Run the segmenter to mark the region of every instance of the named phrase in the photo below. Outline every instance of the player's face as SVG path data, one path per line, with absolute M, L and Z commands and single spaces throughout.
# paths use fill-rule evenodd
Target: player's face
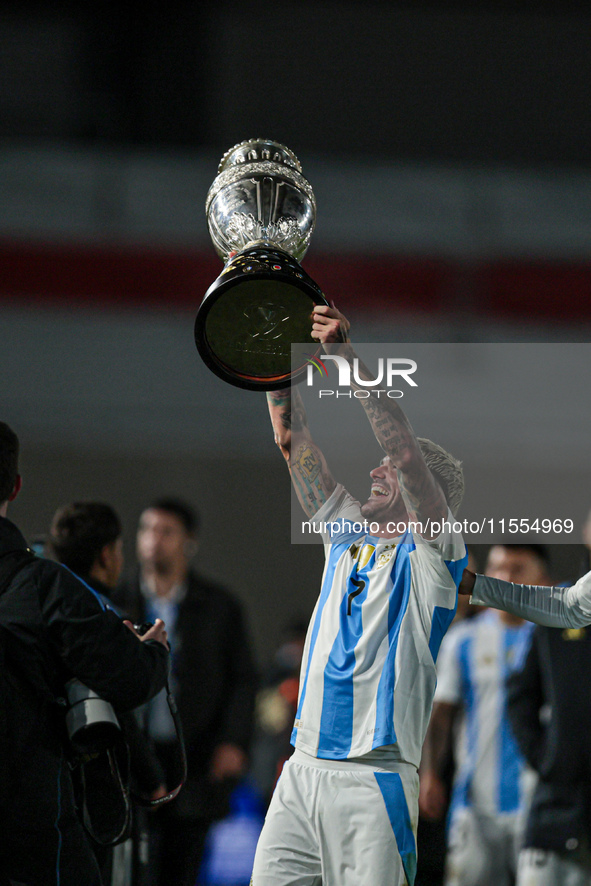
M 190 538 L 181 520 L 173 514 L 155 509 L 148 509 L 141 514 L 137 535 L 137 553 L 140 564 L 160 574 L 165 575 L 175 572 L 184 567 L 187 561 L 186 553 Z
M 521 584 L 543 585 L 548 583 L 548 578 L 543 564 L 533 551 L 517 548 L 513 549 L 499 545 L 495 545 L 490 548 L 485 573 L 491 577 Z
M 400 494 L 397 472 L 389 457 L 385 457 L 377 468 L 373 469 L 370 473 L 372 482 L 371 486 L 370 497 L 360 510 L 365 519 L 380 522 L 395 519 L 406 519 L 406 510 Z

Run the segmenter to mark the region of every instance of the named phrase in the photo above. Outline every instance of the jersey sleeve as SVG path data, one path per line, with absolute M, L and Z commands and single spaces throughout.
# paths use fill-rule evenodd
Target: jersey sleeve
M 345 543 L 358 537 L 360 533 L 364 532 L 364 519 L 361 513 L 361 504 L 352 497 L 342 485 L 338 484 L 329 498 L 309 521 L 320 528 L 320 532 L 325 544 L 338 543 Z
M 413 531 L 413 539 L 417 547 L 424 546 L 437 554 L 445 564 L 457 588 L 462 578 L 463 572 L 468 560 L 466 548 L 461 531 L 461 524 L 456 520 L 449 508 L 446 519 L 440 522 L 438 527 L 440 531 L 434 539 L 427 539 Z
M 572 587 L 548 587 L 516 584 L 477 574 L 471 600 L 472 604 L 489 606 L 503 610 L 541 625 L 553 627 L 583 627 L 591 624 L 591 571 L 585 575 Z
M 437 684 L 434 697 L 434 702 L 443 702 L 453 704 L 459 704 L 462 699 L 462 683 L 459 659 L 459 631 L 452 628 L 451 632 L 444 637 L 441 645 L 437 662 Z

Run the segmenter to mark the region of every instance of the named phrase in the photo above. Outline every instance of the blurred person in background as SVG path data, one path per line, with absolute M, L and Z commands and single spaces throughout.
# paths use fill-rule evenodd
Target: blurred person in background
M 182 500 L 160 497 L 141 513 L 137 534 L 138 572 L 120 586 L 114 599 L 136 623 L 150 622 L 166 613 L 172 654 L 171 688 L 176 698 L 186 744 L 188 779 L 178 798 L 149 817 L 151 883 L 161 886 L 195 886 L 206 836 L 212 822 L 227 816 L 231 793 L 248 769 L 247 750 L 251 740 L 257 679 L 241 604 L 226 590 L 196 573 L 190 564 L 198 549 L 198 519 L 195 510 Z M 162 693 L 147 706 L 145 727 L 165 772 L 168 787 L 179 782 L 176 732 Z
M 455 770 L 457 763 L 455 758 L 456 736 L 450 744 L 446 759 L 441 762 L 441 779 L 443 783 L 446 800 L 442 811 L 438 807 L 436 818 L 428 812 L 426 816 L 421 808 L 419 812 L 419 821 L 417 835 L 418 861 L 417 866 L 417 883 L 421 886 L 442 886 L 447 845 L 446 824 L 445 818 Z M 469 596 L 459 594 L 457 609 L 450 629 L 465 619 L 470 619 L 482 612 L 485 607 L 471 605 Z M 467 546 L 468 560 L 467 568 L 475 573 L 478 567 L 474 550 Z
M 110 505 L 98 502 L 76 502 L 59 508 L 53 517 L 47 541 L 47 552 L 84 581 L 110 605 L 110 598 L 120 578 L 124 562 L 122 528 L 118 515 Z M 133 780 L 132 789 L 147 798 L 156 799 L 165 795 L 164 772 L 147 738 L 143 733 L 136 717 L 131 711 L 118 717 L 130 752 L 130 769 Z M 131 882 L 131 872 L 133 867 L 133 883 L 139 886 L 143 877 L 138 849 L 140 829 L 147 813 L 137 805 L 134 812 L 134 852 L 129 856 L 124 845 L 111 849 L 94 846 L 104 884 L 115 882 L 119 884 Z
M 491 609 L 452 628 L 443 641 L 438 662 L 438 680 L 433 711 L 423 751 L 420 804 L 424 816 L 439 819 L 445 814 L 447 794 L 444 778 L 445 768 L 459 716 L 464 716 L 451 801 L 445 880 L 446 886 L 509 886 L 514 883 L 523 825 L 523 815 L 533 783 L 533 776 L 527 769 L 509 727 L 506 709 L 506 679 L 520 649 L 526 642 L 531 626 L 515 615 Z M 550 585 L 547 551 L 540 545 L 503 544 L 490 547 L 485 572 L 491 577 L 506 581 L 542 585 Z
M 17 527 L 7 519 L 7 509 L 20 491 L 21 479 L 18 470 L 18 438 L 6 424 L 0 422 L 0 831 L 0 882 L 41 886 L 58 883 L 62 886 L 102 886 L 98 865 L 77 812 L 69 763 L 71 751 L 65 728 L 66 685 L 75 677 L 120 712 L 144 703 L 166 684 L 169 657 L 164 626 L 160 621 L 140 639 L 91 589 L 62 565 L 33 555 Z
M 252 748 L 250 773 L 268 806 L 283 765 L 293 752 L 291 736 L 297 705 L 301 664 L 307 628 L 307 622 L 294 621 L 285 626 L 280 644 L 275 652 L 271 665 L 264 676 L 256 698 L 255 719 L 255 732 Z
M 538 776 L 527 820 L 524 844 L 519 857 L 517 886 L 591 886 L 591 630 L 587 627 L 564 628 L 537 626 L 530 635 L 528 644 L 508 681 L 508 713 L 515 737 L 523 755 Z M 589 570 L 589 550 L 591 546 L 591 521 L 588 517 L 583 529 L 583 541 L 587 549 L 582 564 L 583 571 Z

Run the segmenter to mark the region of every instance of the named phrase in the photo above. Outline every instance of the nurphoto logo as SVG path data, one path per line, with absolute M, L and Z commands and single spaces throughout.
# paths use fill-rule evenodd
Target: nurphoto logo
M 351 364 L 344 356 L 329 354 L 324 354 L 320 357 L 308 356 L 307 377 L 306 386 L 313 386 L 315 368 L 322 378 L 328 378 L 328 370 L 324 361 L 331 361 L 337 366 L 338 374 L 338 387 L 349 389 L 345 390 L 323 389 L 319 390 L 319 398 L 326 396 L 366 398 L 371 396 L 372 392 L 379 397 L 383 393 L 390 398 L 397 399 L 403 397 L 405 391 L 393 389 L 394 382 L 402 380 L 412 387 L 418 387 L 417 382 L 410 376 L 418 370 L 416 361 L 406 358 L 379 358 L 377 376 L 373 379 L 361 377 L 359 358 L 355 356 Z M 382 384 L 386 384 L 385 388 L 378 388 Z

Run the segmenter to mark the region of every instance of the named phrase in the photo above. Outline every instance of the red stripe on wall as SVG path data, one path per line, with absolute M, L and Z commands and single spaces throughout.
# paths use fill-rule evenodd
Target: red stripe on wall
M 444 314 L 467 311 L 474 316 L 482 315 L 513 319 L 536 318 L 567 322 L 591 320 L 591 263 L 506 260 L 466 264 L 434 257 L 343 255 L 313 255 L 303 261 L 306 269 L 326 293 L 345 309 L 369 313 Z M 90 308 L 103 305 L 136 309 L 146 306 L 158 308 L 196 310 L 206 291 L 223 267 L 214 252 L 132 246 L 127 247 L 90 244 L 50 244 L 0 240 L 0 300 L 74 304 Z

